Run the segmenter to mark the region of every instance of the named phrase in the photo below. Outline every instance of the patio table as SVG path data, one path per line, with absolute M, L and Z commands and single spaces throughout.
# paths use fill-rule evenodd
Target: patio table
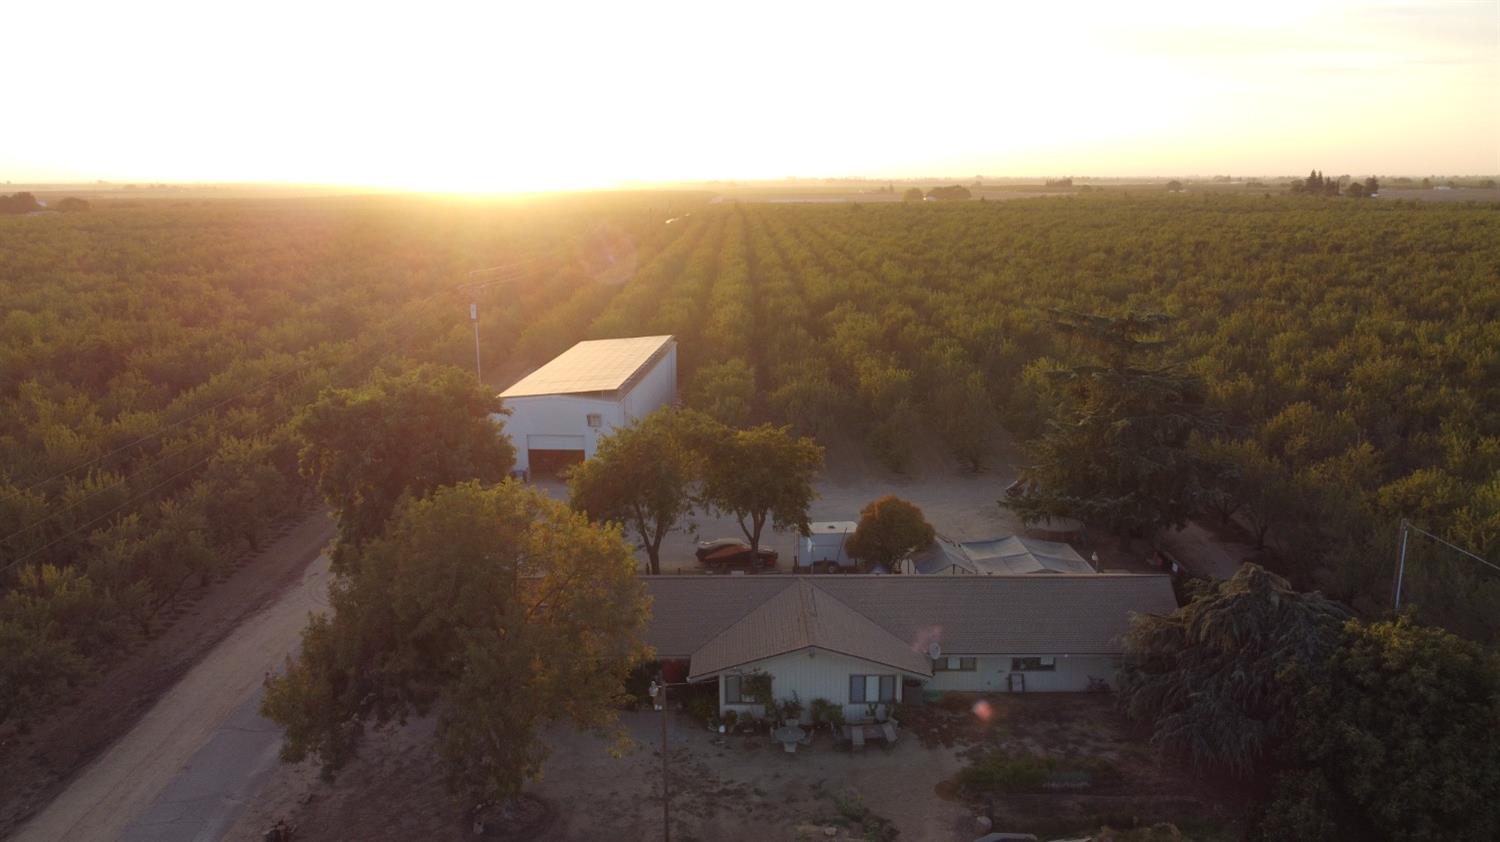
M 797 744 L 806 737 L 806 733 L 800 726 L 784 726 L 773 731 L 773 738 L 782 743 L 786 752 L 795 754 Z

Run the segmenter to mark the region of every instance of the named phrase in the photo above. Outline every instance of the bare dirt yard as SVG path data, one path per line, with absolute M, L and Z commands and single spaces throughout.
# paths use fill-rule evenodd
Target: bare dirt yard
M 1177 824 L 1188 838 L 1200 840 L 1235 839 L 1248 804 L 1240 787 L 1199 773 L 1179 760 L 1165 758 L 1149 746 L 1149 735 L 1118 712 L 1113 693 L 990 695 L 953 693 L 906 713 L 907 732 L 925 747 L 952 747 L 965 764 L 966 772 L 938 784 L 941 793 L 993 818 L 997 828 L 1019 828 L 1046 838 L 1109 825 L 1118 828 L 1167 822 Z
M 333 535 L 333 523 L 324 513 L 280 526 L 262 551 L 239 558 L 218 582 L 205 586 L 178 604 L 168 625 L 121 660 L 105 669 L 93 685 L 86 688 L 77 700 L 25 734 L 0 729 L 0 838 L 8 838 L 27 818 L 55 799 L 86 766 L 135 726 L 184 675 L 242 623 L 276 600 L 277 596 L 297 582 Z M 82 838 L 69 834 L 51 838 Z
M 997 505 L 1006 487 L 1016 479 L 1021 459 L 1004 434 L 997 432 L 998 444 L 981 472 L 966 471 L 940 447 L 932 446 L 916 454 L 907 473 L 892 473 L 874 464 L 863 444 L 835 443 L 827 447 L 824 470 L 815 487 L 820 496 L 812 504 L 809 517 L 814 521 L 858 521 L 861 508 L 880 497 L 891 493 L 917 504 L 938 533 L 955 540 L 983 539 L 1021 532 L 1020 520 Z M 690 518 L 689 531 L 669 534 L 662 547 L 663 573 L 699 571 L 693 552 L 697 541 L 725 537 L 744 538 L 736 520 L 700 511 Z M 780 553 L 780 571 L 789 573 L 798 537 L 792 532 L 779 532 L 767 527 L 761 544 Z M 568 500 L 566 484 L 553 480 L 536 483 L 556 499 Z M 645 553 L 638 553 L 644 571 Z
M 940 797 L 931 784 L 954 773 L 960 765 L 954 750 L 902 740 L 888 750 L 872 747 L 857 755 L 833 749 L 831 736 L 821 733 L 811 746 L 789 755 L 767 737 L 722 737 L 676 713 L 669 722 L 672 837 L 678 840 L 722 840 L 726 842 L 823 838 L 823 827 L 836 826 L 838 839 L 893 839 L 869 831 L 885 821 L 902 831 L 902 839 L 971 840 L 974 826 L 966 808 Z M 253 842 L 280 817 L 298 826 L 298 840 L 473 840 L 464 816 L 464 806 L 449 799 L 429 746 L 433 723 L 426 719 L 376 736 L 353 765 L 331 784 L 319 782 L 316 769 L 307 764 L 286 767 L 276 774 L 225 839 L 235 842 Z M 611 757 L 606 739 L 560 728 L 547 735 L 552 751 L 543 779 L 529 788 L 552 809 L 551 824 L 526 836 L 539 842 L 600 839 L 655 839 L 662 833 L 660 714 L 643 712 L 623 714 L 622 723 L 632 742 L 621 757 Z
M 669 721 L 672 835 L 677 840 L 921 840 L 967 842 L 981 835 L 976 817 L 988 813 L 996 830 L 1036 833 L 1045 839 L 1090 832 L 1105 824 L 1176 822 L 1192 840 L 1233 840 L 1242 808 L 1233 791 L 1204 781 L 1185 768 L 1160 761 L 1116 713 L 1108 695 L 988 697 L 989 717 L 974 714 L 976 696 L 910 713 L 896 745 L 852 753 L 822 732 L 795 754 L 787 754 L 765 736 L 721 736 L 677 713 Z M 234 842 L 254 842 L 280 818 L 297 825 L 299 840 L 473 840 L 463 806 L 447 796 L 430 744 L 434 723 L 423 720 L 375 734 L 355 762 L 331 783 L 321 781 L 313 764 L 281 767 L 225 838 Z M 621 717 L 631 745 L 615 758 L 600 737 L 557 728 L 546 736 L 552 750 L 542 780 L 528 787 L 551 814 L 544 827 L 527 830 L 525 838 L 542 842 L 660 838 L 662 828 L 660 714 L 639 711 Z M 956 783 L 965 766 L 997 750 L 1074 761 L 1086 760 L 1095 771 L 1090 781 L 975 797 Z

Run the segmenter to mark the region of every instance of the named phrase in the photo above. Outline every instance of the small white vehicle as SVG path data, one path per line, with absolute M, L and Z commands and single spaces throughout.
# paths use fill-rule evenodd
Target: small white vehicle
M 836 522 L 815 522 L 810 524 L 810 534 L 801 538 L 798 544 L 797 564 L 801 567 L 810 569 L 815 573 L 852 572 L 857 568 L 857 563 L 846 554 L 846 545 L 858 525 L 851 521 Z

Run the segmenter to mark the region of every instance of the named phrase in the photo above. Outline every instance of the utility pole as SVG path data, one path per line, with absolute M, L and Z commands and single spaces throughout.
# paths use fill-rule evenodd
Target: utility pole
M 476 370 L 476 380 L 482 384 L 482 379 L 479 330 L 479 323 L 477 315 L 477 302 L 471 301 L 469 310 L 471 322 L 473 326 Z
M 1500 572 L 1500 566 L 1490 562 L 1476 554 L 1454 544 L 1414 525 L 1404 518 L 1400 522 L 1400 545 L 1394 602 L 1395 611 L 1400 611 L 1402 590 L 1410 533 L 1415 532 L 1451 549 Z
M 662 758 L 663 818 L 663 836 L 664 842 L 670 842 L 670 788 L 669 765 L 668 724 L 668 686 L 664 681 L 661 687 L 661 705 L 662 713 L 661 722 L 662 744 L 661 752 Z
M 668 688 L 675 686 L 681 687 L 689 684 L 681 682 L 673 684 L 665 681 L 664 674 L 653 684 L 653 695 L 658 701 L 661 712 L 661 742 L 663 805 L 663 842 L 670 842 L 670 793 L 668 727 L 669 708 L 668 703 Z
M 456 286 L 457 291 L 470 297 L 469 317 L 473 327 L 474 337 L 476 380 L 482 384 L 482 373 L 478 315 L 477 308 L 478 292 L 493 286 L 507 284 L 521 280 L 525 275 L 527 265 L 533 265 L 540 259 L 536 257 L 528 257 L 513 263 L 473 270 L 465 273 L 465 278 L 472 279 Z M 500 275 L 492 280 L 471 280 L 496 275 Z

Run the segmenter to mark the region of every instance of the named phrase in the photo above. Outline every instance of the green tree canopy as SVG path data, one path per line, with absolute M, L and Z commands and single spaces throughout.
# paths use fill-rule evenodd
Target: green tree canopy
M 849 539 L 846 549 L 848 555 L 872 565 L 882 565 L 888 568 L 914 551 L 930 545 L 935 537 L 935 530 L 926 520 L 920 508 L 909 502 L 893 495 L 886 495 L 864 506 L 854 535 Z
M 1171 615 L 1135 615 L 1125 641 L 1125 660 L 1118 677 L 1120 704 L 1131 718 L 1151 722 L 1154 744 L 1165 750 L 1184 753 L 1201 765 L 1248 776 L 1268 761 L 1294 728 L 1297 687 L 1289 678 L 1299 670 L 1314 671 L 1335 647 L 1348 610 L 1320 594 L 1295 592 L 1286 580 L 1254 564 L 1244 564 L 1230 580 L 1217 583 Z
M 752 548 L 757 550 L 764 527 L 769 522 L 779 530 L 796 529 L 805 535 L 809 527 L 808 510 L 816 494 L 812 484 L 823 463 L 823 450 L 809 438 L 793 436 L 789 428 L 766 424 L 744 430 L 723 429 L 706 440 L 702 449 L 705 462 L 702 502 L 712 509 L 734 515 Z
M 954 185 L 934 187 L 927 192 L 926 196 L 938 200 L 969 200 L 972 196 L 971 190 L 961 185 Z
M 1277 785 L 1275 799 L 1267 806 L 1260 833 L 1265 838 L 1318 838 L 1332 841 L 1500 839 L 1500 659 L 1492 652 L 1437 628 L 1420 626 L 1403 617 L 1396 622 L 1349 622 L 1325 669 L 1307 674 L 1298 697 L 1296 737 L 1289 753 L 1290 770 Z
M 41 209 L 41 205 L 31 192 L 18 192 L 10 195 L 0 195 L 0 214 L 20 214 L 33 212 Z
M 727 425 L 738 427 L 750 423 L 756 391 L 754 370 L 746 360 L 736 358 L 706 365 L 698 370 L 688 390 L 688 404 Z
M 660 573 L 660 547 L 665 536 L 679 527 L 685 517 L 693 512 L 694 496 L 701 467 L 690 428 L 711 422 L 688 411 L 668 407 L 659 409 L 637 423 L 623 427 L 600 439 L 595 456 L 572 469 L 568 479 L 572 506 L 597 521 L 625 523 L 647 554 L 651 573 Z
M 343 552 L 381 534 L 398 500 L 405 494 L 422 495 L 438 487 L 472 479 L 493 483 L 504 479 L 514 464 L 514 449 L 492 416 L 501 410 L 498 398 L 460 369 L 444 366 L 421 366 L 394 376 L 378 372 L 364 388 L 328 390 L 298 416 L 295 428 L 302 439 L 301 462 L 304 473 L 313 478 L 339 520 L 339 548 L 334 560 L 339 566 Z
M 1214 428 L 1201 381 L 1171 365 L 1145 366 L 1137 359 L 1162 343 L 1150 337 L 1168 321 L 1163 316 L 1130 314 L 1119 319 L 1068 313 L 1056 326 L 1096 349 L 1104 365 L 1084 364 L 1049 372 L 1047 401 L 1058 409 L 1045 432 L 1028 446 L 1035 463 L 1021 472 L 1021 483 L 1008 494 L 1005 503 L 1030 523 L 1052 516 L 1076 517 L 1127 534 L 1152 534 L 1159 528 L 1181 524 L 1199 509 L 1205 489 L 1204 465 L 1189 444 L 1194 435 Z
M 282 677 L 271 679 L 262 711 L 288 730 L 282 756 L 290 762 L 315 754 L 330 774 L 354 756 L 367 722 L 383 723 L 435 711 L 438 718 L 438 748 L 453 790 L 480 801 L 497 801 L 513 795 L 539 771 L 547 753 L 536 733 L 547 723 L 566 722 L 586 728 L 610 728 L 628 671 L 646 654 L 639 638 L 648 610 L 631 551 L 616 529 L 599 527 L 535 490 L 511 481 L 490 488 L 471 482 L 437 490 L 427 499 L 403 501 L 383 537 L 366 542 L 331 589 L 332 616 L 315 616 L 303 634 L 301 651 Z
M 908 202 L 917 201 L 922 201 L 924 198 L 924 192 L 918 187 L 912 187 L 903 192 L 903 200 Z

